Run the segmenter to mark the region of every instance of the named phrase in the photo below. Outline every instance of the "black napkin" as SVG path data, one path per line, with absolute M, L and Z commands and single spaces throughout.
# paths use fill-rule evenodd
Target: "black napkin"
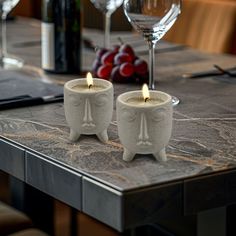
M 36 76 L 27 72 L 19 70 L 15 71 L 2 70 L 0 73 L 0 110 L 8 109 L 13 108 L 19 107 L 36 105 L 46 103 L 54 102 L 58 102 L 63 100 L 63 88 L 60 86 L 54 84 L 48 83 L 43 82 L 40 78 L 40 76 Z

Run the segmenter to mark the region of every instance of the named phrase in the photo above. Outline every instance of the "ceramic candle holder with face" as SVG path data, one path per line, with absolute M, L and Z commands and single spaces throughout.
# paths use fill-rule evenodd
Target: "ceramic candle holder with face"
M 166 155 L 165 148 L 167 145 L 171 136 L 172 126 L 172 115 L 173 111 L 172 107 L 171 96 L 165 93 L 158 91 L 150 91 L 150 99 L 145 101 L 141 91 L 132 91 L 120 95 L 117 99 L 117 106 L 116 104 L 117 113 L 118 133 L 120 140 L 124 147 L 123 160 L 127 161 L 131 161 L 134 157 L 136 153 L 141 154 L 153 154 L 157 160 L 166 161 Z
M 64 86 L 64 104 L 66 120 L 69 125 L 70 129 L 70 139 L 73 141 L 77 140 L 81 134 L 89 135 L 96 134 L 99 139 L 103 142 L 107 142 L 108 140 L 107 129 L 110 123 L 112 118 L 113 108 L 113 85 L 108 81 L 100 79 L 93 79 L 93 85 L 89 87 L 87 84 L 86 79 L 77 79 L 67 82 Z

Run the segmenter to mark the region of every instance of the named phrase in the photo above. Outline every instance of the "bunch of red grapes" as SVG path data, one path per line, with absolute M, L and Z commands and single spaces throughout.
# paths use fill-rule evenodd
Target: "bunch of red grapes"
M 148 66 L 146 61 L 141 59 L 135 55 L 134 51 L 130 45 L 126 44 L 121 45 L 117 45 L 110 49 L 103 48 L 99 48 L 96 53 L 96 59 L 94 60 L 92 68 L 93 72 L 93 76 L 96 77 L 113 81 L 111 82 L 125 83 L 129 83 L 133 82 L 138 83 L 148 83 Z

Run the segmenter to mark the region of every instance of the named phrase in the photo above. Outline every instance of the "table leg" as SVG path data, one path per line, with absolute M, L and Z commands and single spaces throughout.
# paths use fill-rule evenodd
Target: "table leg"
M 226 236 L 227 222 L 227 214 L 226 207 L 220 207 L 222 208 L 217 208 L 210 210 L 205 211 L 198 213 L 197 222 L 197 236 L 207 236 L 211 235 L 218 236 Z
M 73 208 L 71 208 L 70 211 L 71 211 L 70 220 L 70 230 L 71 230 L 70 234 L 71 236 L 75 236 L 78 235 L 78 228 L 79 226 L 78 221 L 77 217 L 78 219 L 78 210 L 77 210 Z
M 235 222 L 236 214 L 236 204 L 232 205 L 231 205 L 227 207 L 227 236 L 235 236 L 236 234 L 236 226 L 235 224 L 236 220 Z
M 126 236 L 160 236 L 176 236 L 176 235 L 159 226 L 158 224 L 150 224 L 142 226 L 127 230 L 123 233 L 119 235 Z
M 11 205 L 17 209 L 21 211 L 26 213 L 33 221 L 35 226 L 52 235 L 54 234 L 54 209 L 53 198 L 34 188 L 13 177 L 10 178 L 11 200 Z

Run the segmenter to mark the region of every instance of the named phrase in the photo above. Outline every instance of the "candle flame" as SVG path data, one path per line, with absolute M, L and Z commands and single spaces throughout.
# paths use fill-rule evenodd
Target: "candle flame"
M 143 97 L 145 102 L 148 102 L 146 101 L 150 99 L 150 97 L 149 90 L 147 84 L 144 84 L 142 88 Z
M 86 78 L 89 89 L 90 88 L 93 86 L 93 81 L 92 74 L 89 72 L 88 71 Z

